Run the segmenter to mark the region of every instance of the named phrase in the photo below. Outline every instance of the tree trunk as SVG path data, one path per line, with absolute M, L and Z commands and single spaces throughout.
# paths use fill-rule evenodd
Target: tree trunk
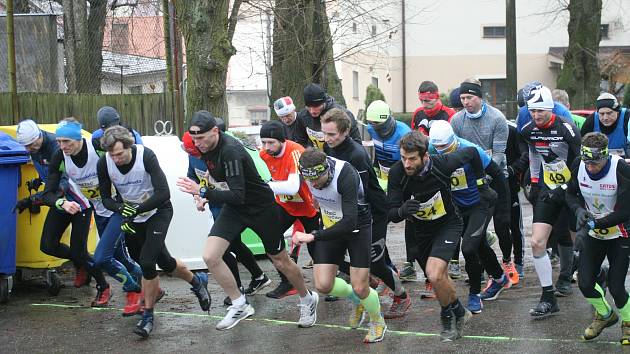
M 87 19 L 88 41 L 86 48 L 87 52 L 87 58 L 88 62 L 86 68 L 88 74 L 87 79 L 82 85 L 86 93 L 101 94 L 102 68 L 103 61 L 102 54 L 104 30 L 107 12 L 107 0 L 89 0 L 90 5 L 89 14 Z
M 185 41 L 187 64 L 187 86 L 186 97 L 187 109 L 186 116 L 190 117 L 196 110 L 208 110 L 215 116 L 224 118 L 227 125 L 228 109 L 226 95 L 226 79 L 229 60 L 236 51 L 232 45 L 229 33 L 228 16 L 229 0 L 181 0 L 175 2 L 176 16 Z
M 273 64 L 271 69 L 272 81 L 272 100 L 285 96 L 291 96 L 297 108 L 304 107 L 303 96 L 303 88 L 308 84 L 314 82 L 319 84 L 341 104 L 345 104 L 341 88 L 341 84 L 334 65 L 331 34 L 324 3 L 316 0 L 277 0 L 274 10 L 273 49 Z
M 63 19 L 64 21 L 64 48 L 66 61 L 65 61 L 67 92 L 70 93 L 77 93 L 77 75 L 75 61 L 75 41 L 74 32 L 75 34 L 74 25 L 74 17 L 73 0 L 63 0 L 62 4 L 64 11 Z
M 572 108 L 577 109 L 593 107 L 599 92 L 601 77 L 599 69 L 597 56 L 599 49 L 601 20 L 602 0 L 573 0 L 569 2 L 568 8 L 570 15 L 570 20 L 568 25 L 569 43 L 568 49 L 565 55 L 563 68 L 558 79 L 557 86 L 562 89 L 566 90 L 569 95 Z

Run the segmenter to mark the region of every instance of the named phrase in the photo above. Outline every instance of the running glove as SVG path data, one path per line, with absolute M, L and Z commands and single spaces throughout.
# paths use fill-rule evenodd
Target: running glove
M 589 232 L 589 227 L 585 226 L 580 227 L 579 225 L 576 233 L 576 237 L 575 242 L 574 249 L 578 251 L 578 252 L 583 250 L 585 241 L 588 236 L 589 238 L 588 230 Z
M 128 218 L 124 219 L 123 220 L 121 226 L 121 230 L 126 233 L 132 235 L 136 233 L 135 227 L 134 227 L 132 219 Z
M 575 214 L 576 216 L 577 223 L 577 227 L 587 228 L 586 227 L 589 221 L 594 221 L 594 218 L 592 214 L 581 207 L 577 209 Z
M 411 216 L 419 211 L 421 203 L 418 200 L 412 199 L 405 201 L 402 206 L 398 209 L 398 212 L 399 216 L 405 218 Z
M 560 201 L 564 200 L 564 188 L 558 187 L 556 188 L 543 193 L 541 200 L 546 202 L 555 201 Z
M 125 202 L 125 204 L 124 202 L 120 211 L 121 215 L 126 218 L 130 218 L 135 217 L 138 213 L 138 211 L 139 205 Z

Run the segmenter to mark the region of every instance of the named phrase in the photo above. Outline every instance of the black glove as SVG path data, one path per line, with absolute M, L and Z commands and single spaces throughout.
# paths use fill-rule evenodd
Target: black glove
M 17 202 L 12 211 L 14 214 L 17 210 L 20 214 L 26 209 L 30 209 L 32 205 L 32 201 L 31 197 L 27 197 L 18 201 Z
M 576 217 L 577 225 L 578 228 L 582 227 L 586 227 L 589 221 L 594 221 L 594 216 L 583 208 L 578 208 L 575 213 Z
M 578 251 L 578 252 L 583 250 L 587 237 L 590 237 L 588 233 L 590 229 L 587 225 L 582 227 L 578 226 L 574 247 L 574 249 Z
M 119 210 L 121 214 L 124 218 L 131 218 L 135 217 L 138 213 L 138 211 L 139 205 L 125 202 L 119 209 Z
M 131 218 L 124 218 L 121 224 L 121 229 L 124 233 L 132 235 L 136 233 L 135 227 L 133 223 L 133 219 Z
M 421 204 L 418 200 L 412 199 L 405 201 L 402 206 L 398 209 L 398 213 L 400 217 L 406 218 L 415 214 L 419 211 L 420 205 Z
M 556 201 L 562 201 L 564 198 L 564 189 L 560 187 L 555 188 L 555 189 L 544 192 L 541 193 L 543 193 L 541 199 L 541 200 L 545 202 Z
M 30 191 L 36 191 L 42 186 L 43 182 L 41 178 L 35 178 L 26 182 L 27 188 Z

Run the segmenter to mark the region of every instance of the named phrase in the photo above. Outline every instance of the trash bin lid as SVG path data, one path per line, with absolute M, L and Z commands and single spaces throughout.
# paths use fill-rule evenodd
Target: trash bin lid
M 15 164 L 22 164 L 28 162 L 30 157 L 28 151 L 20 144 L 14 139 L 6 133 L 0 132 L 0 165 Z

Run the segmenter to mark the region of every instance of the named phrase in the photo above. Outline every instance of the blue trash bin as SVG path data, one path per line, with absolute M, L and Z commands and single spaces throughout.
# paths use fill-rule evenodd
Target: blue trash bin
M 24 147 L 7 134 L 0 132 L 0 226 L 0 267 L 0 302 L 7 302 L 11 284 L 11 275 L 15 274 L 16 266 L 16 227 L 17 215 L 12 211 L 17 201 L 17 194 L 20 181 L 20 165 L 29 162 L 29 154 Z

